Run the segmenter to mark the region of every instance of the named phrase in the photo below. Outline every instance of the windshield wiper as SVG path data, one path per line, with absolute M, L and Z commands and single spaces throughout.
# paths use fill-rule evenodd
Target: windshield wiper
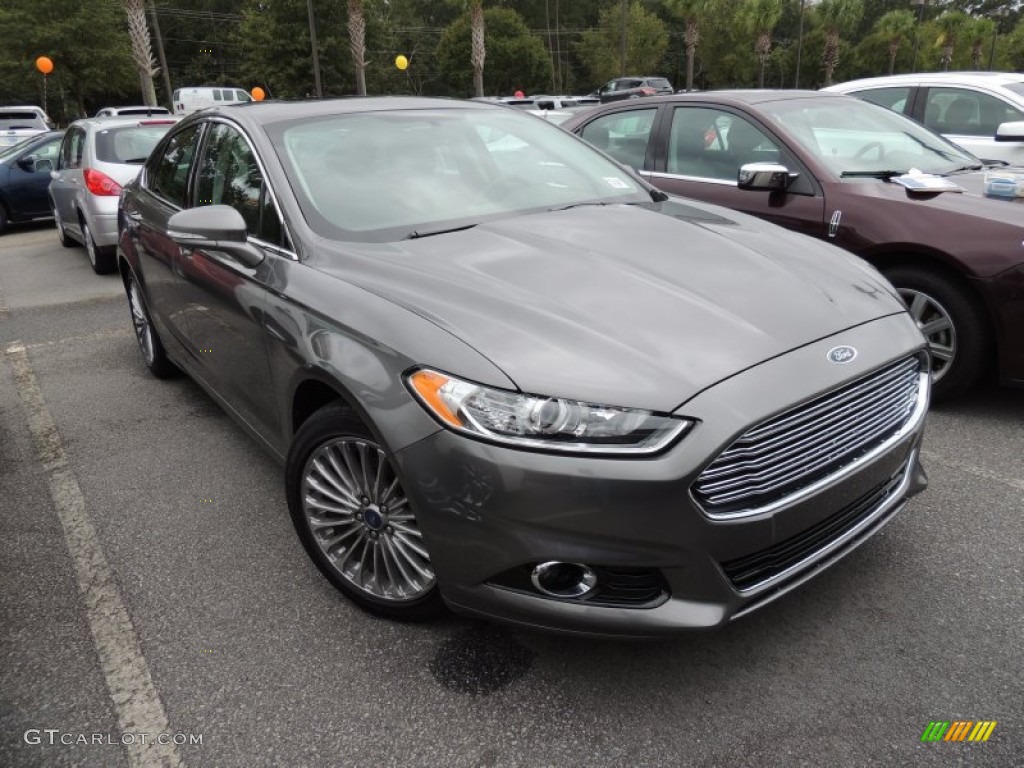
M 468 224 L 444 229 L 423 231 L 415 230 L 409 233 L 405 239 L 416 239 L 466 230 L 476 227 L 477 223 Z
M 959 173 L 973 171 L 983 170 L 985 166 L 979 163 L 971 164 L 961 166 L 940 174 L 943 176 L 947 176 Z
M 887 180 L 907 174 L 907 170 L 876 170 L 872 171 L 844 171 L 840 173 L 841 178 L 874 178 Z

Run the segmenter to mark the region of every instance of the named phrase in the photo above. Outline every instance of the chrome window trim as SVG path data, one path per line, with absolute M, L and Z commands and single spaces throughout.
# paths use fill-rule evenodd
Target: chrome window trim
M 732 521 L 775 512 L 782 508 L 802 501 L 816 494 L 831 485 L 852 475 L 865 465 L 885 453 L 919 428 L 923 422 L 928 407 L 931 378 L 929 371 L 923 371 L 918 374 L 918 393 L 916 405 L 910 416 L 901 428 L 888 439 L 848 465 L 789 495 L 763 506 L 735 511 L 717 513 L 706 510 L 696 497 L 691 486 L 689 494 L 691 501 L 701 512 L 704 516 L 713 521 Z
M 910 453 L 902 469 L 902 477 L 898 486 L 892 490 L 884 500 L 866 517 L 853 527 L 814 552 L 784 570 L 754 585 L 741 590 L 733 588 L 742 597 L 752 597 L 771 588 L 780 582 L 786 580 L 799 572 L 810 568 L 816 563 L 830 556 L 856 538 L 866 529 L 870 527 L 894 507 L 905 502 L 904 496 L 910 484 L 919 449 L 915 447 Z
M 673 180 L 690 181 L 737 187 L 739 182 L 709 177 L 703 177 L 669 173 L 665 172 L 649 172 L 650 178 L 660 178 Z

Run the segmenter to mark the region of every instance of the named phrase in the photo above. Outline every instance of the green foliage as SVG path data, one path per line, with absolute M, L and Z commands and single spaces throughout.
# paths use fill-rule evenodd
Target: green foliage
M 632 0 L 628 7 L 626 22 L 626 45 L 625 68 L 626 75 L 656 75 L 668 46 L 669 38 L 667 27 L 655 14 L 647 11 L 639 0 Z M 613 2 L 601 10 L 597 29 L 585 31 L 577 48 L 579 57 L 590 76 L 590 82 L 595 86 L 622 73 L 621 42 L 622 21 L 621 6 L 620 2 Z
M 273 98 L 298 98 L 315 96 L 315 83 L 306 0 L 247 0 L 242 12 L 242 20 L 235 35 L 236 51 L 240 58 L 239 74 L 243 85 L 260 84 L 268 88 Z M 323 93 L 325 97 L 353 93 L 355 88 L 347 37 L 345 4 L 334 0 L 314 0 L 313 4 Z
M 551 62 L 543 42 L 532 33 L 521 16 L 510 9 L 492 8 L 484 10 L 486 59 L 483 73 L 486 93 L 511 96 L 517 89 L 526 92 L 542 92 L 550 88 L 551 76 Z M 451 95 L 467 96 L 473 93 L 473 74 L 470 62 L 471 42 L 469 13 L 460 16 L 445 29 L 436 50 L 438 74 Z
M 141 97 L 139 82 L 131 55 L 124 12 L 119 3 L 112 0 L 84 4 L 79 0 L 3 0 L 0 4 L 0 29 L 4 30 L 3 43 L 0 47 L 0 92 L 4 101 L 43 105 L 42 76 L 35 68 L 35 59 L 44 54 L 54 61 L 54 69 L 47 79 L 47 108 L 51 117 L 60 124 L 91 113 L 110 102 L 140 101 Z

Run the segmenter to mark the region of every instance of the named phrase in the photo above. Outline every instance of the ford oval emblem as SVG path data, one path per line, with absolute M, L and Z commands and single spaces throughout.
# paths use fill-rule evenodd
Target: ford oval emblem
M 854 360 L 858 353 L 856 349 L 850 346 L 838 346 L 831 349 L 827 352 L 827 357 L 829 361 L 838 364 L 845 364 Z

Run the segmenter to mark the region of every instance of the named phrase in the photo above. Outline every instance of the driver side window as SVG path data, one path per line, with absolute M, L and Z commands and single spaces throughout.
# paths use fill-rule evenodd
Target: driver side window
M 246 222 L 248 233 L 252 236 L 274 245 L 281 245 L 281 222 L 252 149 L 243 135 L 236 128 L 224 123 L 214 123 L 198 166 L 197 178 L 196 205 L 228 205 L 239 211 Z

